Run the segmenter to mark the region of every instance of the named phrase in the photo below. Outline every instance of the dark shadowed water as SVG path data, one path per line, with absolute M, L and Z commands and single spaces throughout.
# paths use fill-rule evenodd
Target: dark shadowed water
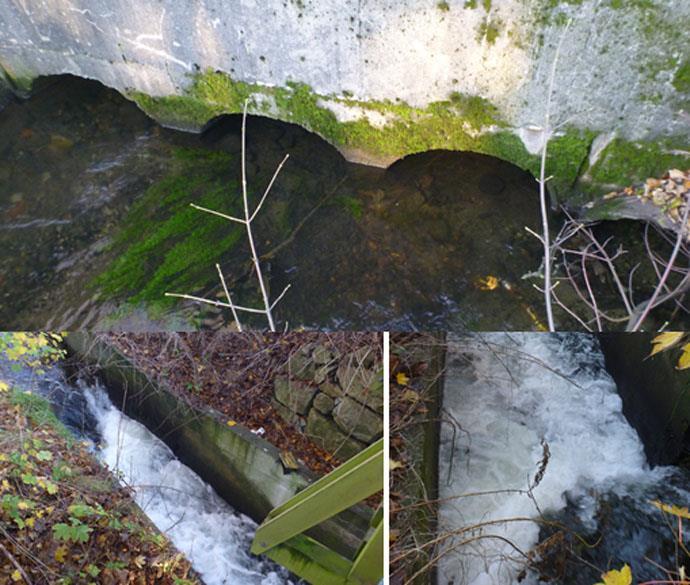
M 211 224 L 214 218 L 184 218 L 188 204 L 227 188 L 228 210 L 237 203 L 239 168 L 239 121 L 235 116 L 221 119 L 200 136 L 161 128 L 120 95 L 93 82 L 70 77 L 44 79 L 28 101 L 10 103 L 0 114 L 0 328 L 189 328 L 222 325 L 229 316 L 184 301 L 166 302 L 164 291 L 217 295 L 220 291 L 213 263 L 220 261 L 241 301 L 255 304 L 258 293 L 249 269 L 245 242 L 233 243 L 231 224 Z M 438 329 L 533 329 L 542 317 L 540 294 L 524 276 L 540 267 L 539 243 L 523 229 L 538 227 L 538 204 L 533 177 L 513 165 L 479 154 L 436 151 L 404 158 L 386 170 L 347 163 L 338 152 L 318 137 L 297 126 L 251 117 L 248 124 L 248 179 L 255 193 L 260 193 L 284 153 L 292 155 L 257 223 L 258 243 L 274 297 L 288 282 L 293 286 L 278 309 L 278 319 L 292 327 Z M 209 200 L 216 208 L 225 206 L 224 194 Z

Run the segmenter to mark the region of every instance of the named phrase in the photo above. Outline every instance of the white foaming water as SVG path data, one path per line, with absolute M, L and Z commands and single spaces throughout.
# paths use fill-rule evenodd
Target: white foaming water
M 115 408 L 101 388 L 87 388 L 85 392 L 89 406 L 97 420 L 103 444 L 100 453 L 102 460 L 121 477 L 124 483 L 134 488 L 136 502 L 159 529 L 167 535 L 178 549 L 184 553 L 207 585 L 291 585 L 287 572 L 273 564 L 249 553 L 256 526 L 251 519 L 235 511 L 216 494 L 213 489 L 190 469 L 178 461 L 170 449 L 144 426 L 128 417 Z
M 660 480 L 666 469 L 649 470 L 640 439 L 622 414 L 622 402 L 603 364 L 603 357 L 594 337 L 585 335 L 505 334 L 497 333 L 452 340 L 449 348 L 443 406 L 459 425 L 454 440 L 451 425 L 442 425 L 440 454 L 440 498 L 453 498 L 441 506 L 439 533 L 476 526 L 457 535 L 446 547 L 456 547 L 440 561 L 438 585 L 504 585 L 516 582 L 526 560 L 518 550 L 527 552 L 538 542 L 539 524 L 530 519 L 565 508 L 568 499 L 577 502 L 582 520 L 591 522 L 596 508 L 596 494 Z M 545 450 L 543 444 L 548 445 L 550 455 L 543 477 L 530 495 L 525 493 L 533 483 Z M 529 574 L 521 583 L 536 583 L 536 576 Z M 523 490 L 488 494 L 497 490 Z M 515 521 L 494 523 L 512 517 Z

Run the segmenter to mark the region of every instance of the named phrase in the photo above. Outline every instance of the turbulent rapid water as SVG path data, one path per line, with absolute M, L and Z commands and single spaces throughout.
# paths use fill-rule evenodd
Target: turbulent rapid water
M 185 554 L 206 585 L 293 585 L 289 573 L 274 563 L 248 553 L 257 526 L 250 518 L 234 510 L 202 479 L 177 459 L 170 449 L 144 426 L 123 414 L 111 403 L 104 389 L 98 384 L 79 383 L 75 385 L 67 384 L 60 368 L 52 368 L 40 376 L 25 368 L 18 370 L 0 359 L 0 373 L 4 379 L 49 399 L 59 417 L 74 434 L 93 443 L 95 452 L 123 483 L 133 488 L 136 502 L 159 529 L 167 535 L 178 549 Z
M 509 583 L 538 583 L 539 575 L 526 569 L 526 555 L 547 533 L 538 518 L 561 522 L 587 536 L 604 534 L 596 552 L 585 551 L 594 566 L 574 569 L 585 576 L 580 580 L 575 576 L 555 582 L 594 582 L 601 571 L 619 567 L 628 561 L 637 576 L 656 569 L 643 558 L 647 556 L 673 569 L 674 558 L 666 558 L 670 534 L 665 534 L 664 518 L 648 501 L 656 498 L 686 506 L 688 479 L 677 468 L 649 468 L 640 439 L 622 414 L 622 402 L 605 366 L 596 338 L 582 334 L 548 335 L 540 334 L 489 334 L 455 339 L 450 342 L 443 407 L 457 425 L 443 424 L 440 453 L 440 498 L 448 500 L 440 507 L 440 532 L 457 531 L 444 545 L 448 551 L 440 563 L 438 585 L 505 585 Z M 614 512 L 605 530 L 601 525 L 603 507 Z
M 257 525 L 250 518 L 235 511 L 219 497 L 209 485 L 176 458 L 170 449 L 143 425 L 129 418 L 115 408 L 101 387 L 86 389 L 86 397 L 90 408 L 97 420 L 102 439 L 100 455 L 109 468 L 119 474 L 124 483 L 134 488 L 136 501 L 158 528 L 168 536 L 179 550 L 183 551 L 207 585 L 280 585 L 291 583 L 286 572 L 275 565 L 248 554 Z

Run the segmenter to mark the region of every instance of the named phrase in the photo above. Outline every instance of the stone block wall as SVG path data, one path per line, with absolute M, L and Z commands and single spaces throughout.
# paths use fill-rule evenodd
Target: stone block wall
M 297 426 L 320 446 L 342 460 L 348 459 L 381 437 L 383 432 L 383 365 L 375 348 L 364 347 L 355 351 L 343 352 L 321 343 L 309 343 L 292 355 L 274 382 L 273 406 L 285 420 Z

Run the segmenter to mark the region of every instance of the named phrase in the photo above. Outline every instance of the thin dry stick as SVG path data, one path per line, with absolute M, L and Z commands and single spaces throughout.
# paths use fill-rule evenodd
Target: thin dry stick
M 216 266 L 219 277 L 223 287 L 224 292 L 228 301 L 228 304 L 230 304 L 231 311 L 239 332 L 243 331 L 236 308 L 232 301 L 226 282 L 221 269 L 220 265 L 216 262 Z
M 596 297 L 591 286 L 587 269 L 587 254 L 591 244 L 585 247 L 584 252 L 581 257 L 581 264 L 582 274 L 589 297 L 591 300 L 598 331 L 603 331 L 600 316 L 600 312 L 597 305 Z
M 688 215 L 690 211 L 690 202 L 685 201 L 685 209 L 681 220 L 681 224 L 673 250 L 663 274 L 658 284 L 649 300 L 645 303 L 645 308 L 629 331 L 636 332 L 654 307 L 657 300 L 671 272 L 685 236 L 687 225 Z
M 544 250 L 544 297 L 548 326 L 550 333 L 555 331 L 552 302 L 551 267 L 552 261 L 550 236 L 547 209 L 547 201 L 546 184 L 550 177 L 546 178 L 546 167 L 548 143 L 552 133 L 551 122 L 551 107 L 556 74 L 560 52 L 566 35 L 571 23 L 569 19 L 557 46 L 552 65 L 546 104 L 543 129 L 544 135 L 541 157 L 539 184 L 540 206 L 542 221 L 542 242 Z
M 289 289 L 290 285 L 286 286 L 275 301 L 271 303 L 267 287 L 261 269 L 261 259 L 256 249 L 252 226 L 253 222 L 263 205 L 289 155 L 286 155 L 277 167 L 259 202 L 254 211 L 250 213 L 247 184 L 246 169 L 246 126 L 248 99 L 244 102 L 241 135 L 241 180 L 244 217 L 240 218 L 229 215 L 194 204 L 190 204 L 193 208 L 245 226 L 246 233 L 251 253 L 254 269 L 258 280 L 264 308 L 260 309 L 250 308 L 237 305 L 233 302 L 224 276 L 218 263 L 216 267 L 227 301 L 226 303 L 192 295 L 177 293 L 165 293 L 166 296 L 182 298 L 212 305 L 217 307 L 230 308 L 235 322 L 239 331 L 243 331 L 239 318 L 238 311 L 265 315 L 270 331 L 275 332 L 276 328 L 273 314 L 273 310 Z
M 16 569 L 24 580 L 28 585 L 32 585 L 32 581 L 29 578 L 27 574 L 22 567 L 15 558 L 5 547 L 1 542 L 0 544 L 0 548 L 7 558 L 12 564 Z

